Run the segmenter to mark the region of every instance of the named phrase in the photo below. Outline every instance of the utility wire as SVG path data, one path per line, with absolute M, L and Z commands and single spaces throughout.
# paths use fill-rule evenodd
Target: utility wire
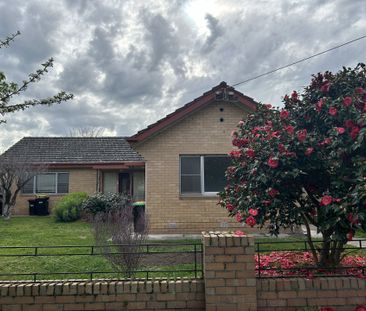
M 239 85 L 255 80 L 259 78 L 273 73 L 278 71 L 289 67 L 302 62 L 329 52 L 342 47 L 350 44 L 360 40 L 366 38 L 366 34 L 362 36 L 357 38 L 346 42 L 342 44 L 335 46 L 331 48 L 318 53 L 312 55 L 289 64 L 285 65 L 256 76 L 231 85 L 232 87 Z

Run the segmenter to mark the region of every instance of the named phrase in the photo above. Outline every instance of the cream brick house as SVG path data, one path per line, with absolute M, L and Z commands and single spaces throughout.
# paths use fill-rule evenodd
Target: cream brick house
M 34 197 L 38 193 L 47 193 L 50 197 L 50 208 L 54 206 L 55 202 L 67 192 L 84 191 L 90 194 L 97 192 L 124 192 L 130 194 L 135 201 L 146 201 L 146 211 L 149 215 L 149 221 L 152 233 L 192 233 L 221 228 L 237 226 L 227 216 L 226 211 L 217 206 L 218 198 L 217 194 L 225 185 L 224 173 L 229 161 L 227 154 L 232 148 L 230 134 L 240 120 L 247 114 L 255 110 L 256 102 L 222 82 L 203 95 L 131 137 L 69 138 L 23 138 L 2 155 L 8 157 L 25 157 L 33 162 L 40 162 L 48 165 L 48 172 L 35 177 L 18 198 L 15 213 L 20 214 L 27 214 L 28 210 L 27 200 Z

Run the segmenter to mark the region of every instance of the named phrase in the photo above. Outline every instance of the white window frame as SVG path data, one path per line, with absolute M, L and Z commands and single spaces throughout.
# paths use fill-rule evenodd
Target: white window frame
M 61 174 L 68 174 L 70 178 L 70 176 L 69 172 L 44 172 L 33 176 L 32 180 L 33 184 L 33 189 L 32 193 L 24 193 L 22 190 L 22 194 L 29 195 L 38 194 L 42 194 L 42 193 L 51 195 L 60 194 L 68 194 L 69 192 L 70 191 L 66 192 L 59 193 L 58 190 L 58 175 Z M 37 183 L 36 179 L 38 175 L 42 175 L 44 174 L 54 174 L 55 180 L 55 192 L 36 192 L 37 184 Z M 70 182 L 68 184 L 68 189 L 69 191 L 69 186 Z
M 204 190 L 205 182 L 204 165 L 204 161 L 205 157 L 221 157 L 225 158 L 229 156 L 222 154 L 211 154 L 199 155 L 181 154 L 179 157 L 179 191 L 181 196 L 206 196 L 208 197 L 217 196 L 219 192 L 205 192 Z M 181 163 L 181 159 L 184 157 L 200 157 L 200 180 L 201 192 L 186 192 L 182 193 L 181 176 L 182 178 Z M 184 174 L 185 176 L 192 175 L 196 176 L 199 174 Z

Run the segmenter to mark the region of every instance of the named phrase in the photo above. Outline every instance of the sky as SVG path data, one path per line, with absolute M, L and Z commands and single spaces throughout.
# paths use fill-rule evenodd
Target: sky
M 32 85 L 23 95 L 12 99 L 13 104 L 25 99 L 50 97 L 62 90 L 75 94 L 72 101 L 49 107 L 36 107 L 6 116 L 7 124 L 0 124 L 0 150 L 5 150 L 24 136 L 63 136 L 78 128 L 102 128 L 107 136 L 128 136 L 163 117 L 223 81 L 231 85 L 236 83 L 327 49 L 366 34 L 366 5 L 364 0 L 336 0 L 332 1 L 304 0 L 289 1 L 189 0 L 118 1 L 64 0 L 36 1 L 0 0 L 0 39 L 18 31 L 22 34 L 7 48 L 0 49 L 0 69 L 10 81 L 20 83 L 50 57 L 54 58 L 54 66 L 40 82 Z M 327 70 L 337 71 L 344 66 L 354 67 L 360 62 L 365 62 L 366 39 L 364 39 L 297 65 L 236 87 L 240 91 L 259 102 L 280 106 L 282 96 L 295 90 L 300 91 L 310 82 L 311 74 Z

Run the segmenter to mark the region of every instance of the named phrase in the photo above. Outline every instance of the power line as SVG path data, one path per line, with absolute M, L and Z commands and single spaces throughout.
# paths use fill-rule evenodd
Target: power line
M 362 36 L 357 38 L 346 42 L 323 51 L 312 55 L 294 62 L 277 68 L 264 73 L 253 77 L 242 81 L 231 85 L 232 87 L 239 85 L 255 80 L 259 78 L 273 73 L 286 68 L 305 61 L 310 59 L 321 55 L 350 44 L 360 40 L 366 38 L 366 34 Z

